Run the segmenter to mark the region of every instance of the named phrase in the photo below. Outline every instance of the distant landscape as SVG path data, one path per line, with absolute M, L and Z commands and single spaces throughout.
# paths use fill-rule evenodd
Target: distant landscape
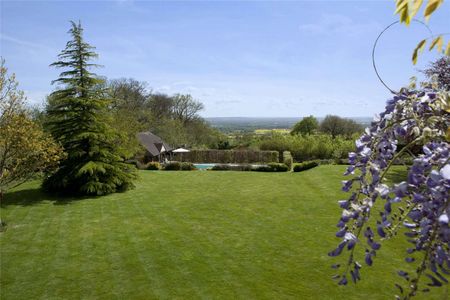
M 259 129 L 291 129 L 296 123 L 302 119 L 302 117 L 294 118 L 296 117 L 210 117 L 204 119 L 213 127 L 225 133 L 238 131 L 247 132 L 252 132 Z M 369 117 L 353 117 L 349 118 L 364 127 L 369 126 L 373 118 Z M 316 119 L 320 122 L 325 118 L 319 117 Z

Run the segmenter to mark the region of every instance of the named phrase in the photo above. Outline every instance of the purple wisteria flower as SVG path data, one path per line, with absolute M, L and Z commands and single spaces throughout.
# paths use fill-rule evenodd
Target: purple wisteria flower
M 428 286 L 441 286 L 448 283 L 446 276 L 450 275 L 450 229 L 449 225 L 450 207 L 450 146 L 446 137 L 450 123 L 449 114 L 444 108 L 450 96 L 449 92 L 432 90 L 414 91 L 404 89 L 387 102 L 385 110 L 375 119 L 356 142 L 356 151 L 348 154 L 349 165 L 344 175 L 354 177 L 342 182 L 342 190 L 352 194 L 347 200 L 339 200 L 339 206 L 344 210 L 337 225 L 339 229 L 335 235 L 342 240 L 335 249 L 329 252 L 329 256 L 337 256 L 348 251 L 349 255 L 345 271 L 335 277 L 340 285 L 346 285 L 348 276 L 356 283 L 360 279 L 359 270 L 361 266 L 356 260 L 355 249 L 359 246 L 365 247 L 363 259 L 366 265 L 371 266 L 376 253 L 381 249 L 381 241 L 394 236 L 399 228 L 405 228 L 404 234 L 411 246 L 406 250 L 405 262 L 409 264 L 417 264 L 416 274 L 409 274 L 403 271 L 397 273 L 408 282 L 406 289 L 396 283 L 400 291 L 398 298 L 408 299 L 420 291 L 426 292 L 428 288 L 419 289 L 419 278 L 429 278 Z M 404 181 L 391 185 L 386 179 L 386 175 L 392 165 L 399 162 L 406 154 L 414 154 L 414 159 L 408 169 L 407 176 Z M 374 228 L 368 225 L 368 221 L 372 216 L 379 217 Z M 382 201 L 381 205 L 374 205 L 378 201 Z M 373 212 L 374 208 L 381 211 Z

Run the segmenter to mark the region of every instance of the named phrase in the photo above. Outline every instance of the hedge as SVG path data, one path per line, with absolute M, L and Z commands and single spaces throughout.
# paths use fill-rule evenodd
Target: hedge
M 227 164 L 231 163 L 238 164 L 267 163 L 275 162 L 279 162 L 278 157 L 278 152 L 276 151 L 243 150 L 217 150 L 209 149 L 207 150 L 192 150 L 187 153 L 183 153 L 182 156 L 183 161 L 194 163 L 214 163 Z
M 268 165 L 260 166 L 253 169 L 253 171 L 266 172 L 287 172 L 289 169 L 287 165 L 283 163 L 269 163 Z
M 283 151 L 283 163 L 288 166 L 289 171 L 292 170 L 293 160 L 293 158 L 290 151 Z
M 195 166 L 191 163 L 187 162 L 180 162 L 174 161 L 172 162 L 171 162 L 164 164 L 163 170 L 170 171 L 185 171 L 196 170 Z
M 313 161 L 308 161 L 310 162 L 306 162 L 300 163 L 295 165 L 293 169 L 293 172 L 300 172 L 306 170 L 311 169 L 318 166 L 319 164 L 317 162 Z
M 249 164 L 231 165 L 223 164 L 219 164 L 212 167 L 211 170 L 216 171 L 248 171 L 269 172 L 285 172 L 289 170 L 288 166 L 282 163 L 270 163 L 266 165 L 253 166 Z
M 248 164 L 235 165 L 219 164 L 212 167 L 211 170 L 216 171 L 250 171 L 252 170 L 252 166 Z

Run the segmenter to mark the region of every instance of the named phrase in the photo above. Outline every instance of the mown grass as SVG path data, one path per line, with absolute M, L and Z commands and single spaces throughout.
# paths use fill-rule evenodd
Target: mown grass
M 125 193 L 96 198 L 58 200 L 41 193 L 38 182 L 30 182 L 7 194 L 1 209 L 2 219 L 8 223 L 7 230 L 0 234 L 1 258 L 1 299 L 341 299 L 392 299 L 395 292 L 394 282 L 400 280 L 395 273 L 402 260 L 405 244 L 399 241 L 389 241 L 384 244 L 372 268 L 362 269 L 363 282 L 345 287 L 337 286 L 330 277 L 335 273 L 329 265 L 344 258 L 333 260 L 326 255 L 339 242 L 334 236 L 339 210 L 335 202 L 345 196 L 339 189 L 343 166 L 322 166 L 302 173 L 206 172 L 188 172 L 142 171 L 136 189 Z M 417 299 L 444 299 L 447 292 L 444 288 Z

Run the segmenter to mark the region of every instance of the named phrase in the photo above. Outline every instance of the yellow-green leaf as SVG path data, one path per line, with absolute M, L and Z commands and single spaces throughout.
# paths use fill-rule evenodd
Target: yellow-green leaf
M 439 53 L 442 49 L 442 36 L 438 36 L 438 37 L 434 39 L 431 43 L 430 48 L 429 46 L 429 51 L 431 51 L 437 44 Z M 440 42 L 440 46 L 439 48 L 439 44 Z
M 408 1 L 409 0 L 399 0 L 398 2 L 397 0 L 396 7 L 397 7 L 395 13 L 396 14 L 398 14 L 405 9 L 405 5 L 407 9 Z
M 443 0 L 429 0 L 426 6 L 424 13 L 425 20 L 428 21 L 434 11 L 442 4 Z
M 450 56 L 450 41 L 449 41 L 446 48 L 445 53 L 446 56 Z
M 411 20 L 409 15 L 408 6 L 406 3 L 406 8 L 401 11 L 400 17 L 400 21 L 406 24 L 407 25 L 411 24 L 410 23 L 410 19 Z
M 413 18 L 418 12 L 423 3 L 423 0 L 414 0 L 413 3 L 410 13 L 410 18 Z
M 419 43 L 414 50 L 412 57 L 413 64 L 415 65 L 417 62 L 417 60 L 419 52 L 422 52 L 425 46 L 426 42 L 426 40 L 425 39 L 420 42 Z

